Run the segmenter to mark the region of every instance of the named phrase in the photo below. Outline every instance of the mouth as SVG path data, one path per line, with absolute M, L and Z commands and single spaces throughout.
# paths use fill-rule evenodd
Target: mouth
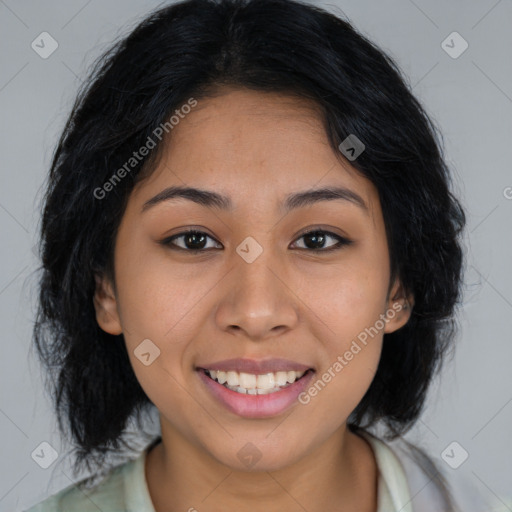
M 233 360 L 210 365 L 203 365 L 211 367 L 196 367 L 196 372 L 204 386 L 202 388 L 219 405 L 238 416 L 249 418 L 266 418 L 279 415 L 299 402 L 298 397 L 309 385 L 315 373 L 314 369 L 303 365 L 275 360 L 265 362 L 245 361 L 237 360 L 237 364 L 233 364 Z
M 200 369 L 207 377 L 228 389 L 237 393 L 247 395 L 265 395 L 275 393 L 287 388 L 304 377 L 308 373 L 314 370 L 299 371 L 295 370 L 286 371 L 270 372 L 263 374 L 255 374 L 243 372 Z

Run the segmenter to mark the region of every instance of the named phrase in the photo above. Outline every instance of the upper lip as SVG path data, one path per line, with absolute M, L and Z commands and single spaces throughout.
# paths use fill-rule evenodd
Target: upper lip
M 280 371 L 306 371 L 313 368 L 310 366 L 293 361 L 281 358 L 277 358 L 262 360 L 258 360 L 242 358 L 234 358 L 205 364 L 196 366 L 198 369 L 228 371 L 232 371 L 256 374 L 274 373 Z

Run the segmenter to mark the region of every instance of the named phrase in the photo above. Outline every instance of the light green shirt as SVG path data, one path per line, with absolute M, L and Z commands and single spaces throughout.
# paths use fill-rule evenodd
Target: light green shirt
M 32 507 L 25 512 L 99 512 L 156 512 L 149 493 L 145 476 L 145 461 L 150 445 L 138 457 L 117 466 L 91 490 L 81 491 L 73 484 Z M 434 487 L 431 481 L 401 450 L 393 451 L 384 441 L 365 433 L 359 433 L 372 445 L 378 468 L 378 507 L 376 512 L 437 512 L 444 510 L 439 492 Z

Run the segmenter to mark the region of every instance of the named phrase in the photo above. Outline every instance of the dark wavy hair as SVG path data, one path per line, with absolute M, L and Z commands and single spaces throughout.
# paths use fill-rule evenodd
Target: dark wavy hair
M 354 134 L 365 144 L 365 151 L 350 164 L 377 187 L 383 213 L 391 261 L 391 282 L 398 275 L 406 293 L 414 296 L 412 315 L 406 325 L 393 333 L 385 334 L 381 358 L 375 378 L 349 419 L 350 429 L 368 429 L 381 421 L 390 440 L 407 432 L 422 411 L 428 387 L 456 335 L 454 311 L 460 296 L 464 255 L 459 238 L 466 221 L 462 206 L 451 191 L 451 176 L 444 160 L 440 132 L 414 95 L 396 63 L 348 22 L 313 5 L 291 0 L 184 0 L 153 11 L 97 60 L 87 80 L 83 83 L 54 152 L 45 193 L 41 232 L 41 260 L 38 308 L 33 340 L 45 369 L 61 431 L 75 443 L 76 468 L 95 460 L 99 467 L 107 454 L 118 451 L 128 421 L 154 406 L 141 388 L 131 366 L 122 335 L 114 336 L 101 330 L 96 320 L 93 298 L 96 274 L 105 274 L 113 280 L 113 248 L 117 230 L 133 185 L 150 174 L 155 167 L 163 143 L 149 153 L 110 191 L 107 200 L 99 200 L 93 192 L 104 185 L 112 176 L 173 112 L 190 98 L 205 98 L 228 86 L 293 95 L 316 104 L 333 151 L 344 161 L 338 145 L 350 134 Z

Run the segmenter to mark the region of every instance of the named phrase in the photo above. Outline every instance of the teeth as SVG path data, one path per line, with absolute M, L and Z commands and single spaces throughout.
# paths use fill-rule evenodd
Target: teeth
M 213 380 L 215 380 L 229 389 L 244 394 L 256 395 L 257 394 L 266 394 L 279 391 L 281 387 L 285 387 L 294 382 L 304 375 L 305 371 L 281 371 L 274 373 L 269 373 L 258 375 L 241 372 L 229 371 L 225 371 L 207 370 L 207 372 Z
M 239 378 L 237 372 L 232 371 L 228 371 L 227 374 L 227 384 L 231 386 L 235 387 L 239 385 Z
M 280 371 L 275 374 L 275 381 L 276 385 L 281 386 L 287 385 L 286 384 L 288 380 L 288 372 Z M 291 383 L 293 378 L 294 380 L 294 375 L 290 375 L 290 381 Z M 296 372 L 289 372 L 294 374 Z
M 257 388 L 266 390 L 267 389 L 271 389 L 275 387 L 275 378 L 274 374 L 269 373 L 269 374 L 258 375 L 257 380 Z
M 256 388 L 257 380 L 257 376 L 252 374 L 242 373 L 238 375 L 240 376 L 238 381 L 240 386 L 246 389 L 252 389 Z

